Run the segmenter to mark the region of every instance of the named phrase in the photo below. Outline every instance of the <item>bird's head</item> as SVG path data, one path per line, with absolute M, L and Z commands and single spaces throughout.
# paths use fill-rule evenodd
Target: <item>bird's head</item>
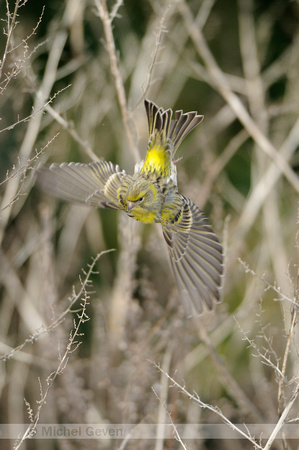
M 160 203 L 159 192 L 157 188 L 154 184 L 147 180 L 141 179 L 133 182 L 128 188 L 125 195 L 124 199 L 127 205 L 127 214 L 137 220 L 141 221 L 145 223 L 152 223 L 156 221 L 160 209 L 159 207 Z

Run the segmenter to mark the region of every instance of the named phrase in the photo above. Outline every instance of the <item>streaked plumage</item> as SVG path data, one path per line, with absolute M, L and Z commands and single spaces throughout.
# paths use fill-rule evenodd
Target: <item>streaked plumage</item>
M 145 100 L 150 136 L 145 160 L 135 166 L 134 175 L 130 176 L 117 165 L 110 162 L 102 161 L 86 164 L 74 163 L 52 164 L 49 168 L 41 167 L 37 173 L 39 185 L 47 192 L 64 200 L 84 203 L 94 207 L 124 210 L 131 217 L 144 223 L 161 223 L 164 237 L 167 244 L 171 263 L 180 295 L 188 315 L 194 312 L 202 313 L 204 309 L 211 310 L 220 299 L 221 278 L 223 274 L 223 262 L 222 247 L 208 220 L 202 211 L 189 199 L 178 193 L 176 167 L 174 159 L 177 148 L 189 132 L 202 121 L 203 117 L 194 112 L 184 113 L 180 110 L 175 112 L 175 119 L 172 121 L 172 110 L 160 108 L 152 102 Z

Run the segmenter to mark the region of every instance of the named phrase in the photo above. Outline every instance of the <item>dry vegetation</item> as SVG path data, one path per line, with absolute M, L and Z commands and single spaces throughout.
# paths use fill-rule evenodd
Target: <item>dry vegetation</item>
M 117 448 L 126 449 L 297 449 L 299 438 L 292 440 L 289 425 L 298 428 L 299 359 L 298 326 L 298 231 L 297 226 L 299 117 L 299 1 L 160 1 L 108 2 L 104 0 L 1 1 L 0 75 L 0 168 L 1 172 L 0 225 L 0 354 L 0 423 L 27 423 L 29 427 L 19 441 L 1 440 L 0 448 L 53 449 Z M 226 271 L 222 303 L 213 314 L 186 319 L 175 288 L 159 226 L 142 226 L 120 213 L 93 210 L 56 201 L 40 193 L 33 184 L 36 165 L 47 162 L 111 160 L 129 171 L 144 154 L 147 140 L 146 118 L 142 100 L 145 96 L 162 106 L 195 111 L 205 115 L 205 120 L 185 141 L 178 156 L 185 155 L 178 168 L 180 190 L 207 212 L 226 249 Z M 38 423 L 161 424 L 150 439 L 97 440 L 69 439 L 28 440 Z M 273 433 L 235 431 L 239 439 L 185 438 L 178 425 L 185 424 L 224 424 L 228 433 L 235 424 L 272 424 Z

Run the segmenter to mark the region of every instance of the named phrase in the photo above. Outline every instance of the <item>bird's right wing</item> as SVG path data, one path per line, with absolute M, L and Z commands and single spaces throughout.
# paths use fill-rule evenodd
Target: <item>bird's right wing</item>
M 50 167 L 41 166 L 37 171 L 37 184 L 46 192 L 54 196 L 64 200 L 82 203 L 99 208 L 120 209 L 127 208 L 123 201 L 123 196 L 132 179 L 128 174 L 117 165 L 110 162 L 102 161 L 87 164 L 73 163 L 52 164 Z

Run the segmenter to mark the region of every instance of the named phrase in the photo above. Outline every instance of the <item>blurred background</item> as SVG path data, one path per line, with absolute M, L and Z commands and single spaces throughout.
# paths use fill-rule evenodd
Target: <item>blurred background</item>
M 298 317 L 298 264 L 299 118 L 299 1 L 252 0 L 120 1 L 89 0 L 13 1 L 0 2 L 1 31 L 0 48 L 0 336 L 0 423 L 98 423 L 125 424 L 170 423 L 221 424 L 225 418 L 234 423 L 276 423 L 288 406 L 287 420 L 298 419 Z M 178 178 L 179 190 L 206 212 L 225 249 L 225 275 L 222 302 L 213 313 L 187 319 L 176 290 L 160 225 L 144 226 L 115 211 L 102 211 L 58 201 L 39 191 L 35 184 L 35 167 L 53 162 L 87 162 L 103 158 L 133 173 L 135 163 L 145 155 L 148 133 L 143 98 L 148 98 L 164 108 L 195 110 L 206 118 L 186 139 L 179 149 Z M 138 448 L 239 449 L 254 448 L 253 439 L 170 439 L 160 430 L 156 440 L 88 440 L 72 439 L 23 440 L 15 448 L 33 449 Z M 296 449 L 299 442 L 285 436 L 266 448 Z M 13 441 L 1 441 L 1 448 L 12 448 Z M 257 441 L 262 449 L 268 440 Z

